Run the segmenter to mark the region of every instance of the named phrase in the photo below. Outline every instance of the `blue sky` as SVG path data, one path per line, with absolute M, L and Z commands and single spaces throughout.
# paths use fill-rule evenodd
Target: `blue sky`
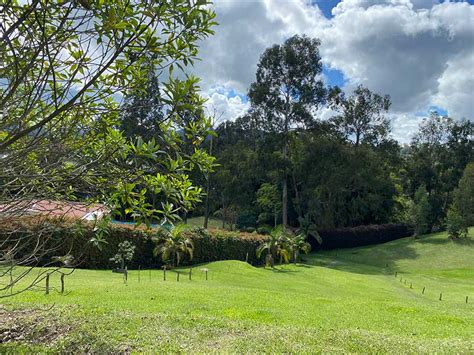
M 203 95 L 208 98 L 208 109 L 223 119 L 233 120 L 246 112 L 249 105 L 246 95 L 249 86 L 255 79 L 256 66 L 261 53 L 268 47 L 276 43 L 282 43 L 293 34 L 304 34 L 321 40 L 320 52 L 323 63 L 323 74 L 328 85 L 339 85 L 349 94 L 354 87 L 361 84 L 378 93 L 391 95 L 392 103 L 390 114 L 392 120 L 394 137 L 402 142 L 408 142 L 421 120 L 433 110 L 449 115 L 456 119 L 474 119 L 474 103 L 472 96 L 474 87 L 474 1 L 398 0 L 310 0 L 221 0 L 214 2 L 219 26 L 215 28 L 215 35 L 202 43 L 200 53 L 202 61 L 196 64 L 195 74 L 202 78 Z M 318 114 L 319 119 L 328 119 L 332 114 L 329 110 L 323 108 Z
M 324 16 L 328 18 L 332 18 L 333 16 L 331 12 L 332 10 L 341 0 L 313 0 L 312 3 L 317 6 L 318 6 L 321 11 L 323 12 Z

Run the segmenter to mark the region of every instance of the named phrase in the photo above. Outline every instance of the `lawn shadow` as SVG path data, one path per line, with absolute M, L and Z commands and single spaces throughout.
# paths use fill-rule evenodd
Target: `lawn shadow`
M 308 264 L 316 266 L 334 269 L 353 273 L 377 275 L 378 274 L 390 274 L 398 270 L 396 265 L 397 261 L 407 259 L 416 259 L 419 255 L 414 244 L 421 241 L 421 239 L 414 239 L 412 236 L 395 241 L 379 244 L 365 246 L 354 248 L 319 251 L 311 253 Z
M 303 268 L 314 268 L 314 265 L 307 264 L 303 264 L 299 263 L 295 265 L 296 267 Z M 307 260 L 303 260 L 301 261 L 305 263 L 309 261 Z
M 291 270 L 280 268 L 274 267 L 269 269 L 273 272 L 282 273 L 296 273 L 300 272 L 296 270 Z
M 421 237 L 416 239 L 419 243 L 425 244 L 429 244 L 444 245 L 452 243 L 465 246 L 474 247 L 474 239 L 468 238 L 448 238 L 450 237 L 442 238 L 425 238 Z

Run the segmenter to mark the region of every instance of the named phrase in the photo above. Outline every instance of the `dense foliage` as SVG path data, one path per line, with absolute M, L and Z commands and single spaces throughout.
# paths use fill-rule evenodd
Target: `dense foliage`
M 280 227 L 273 230 L 270 235 L 220 230 L 207 230 L 200 228 L 191 229 L 182 225 L 171 229 L 159 228 L 134 227 L 126 224 L 87 222 L 59 219 L 27 217 L 23 218 L 2 219 L 0 229 L 0 243 L 6 242 L 13 235 L 17 237 L 27 237 L 31 243 L 22 250 L 26 253 L 38 242 L 53 246 L 47 254 L 41 256 L 42 265 L 57 266 L 61 264 L 58 258 L 67 254 L 68 266 L 78 266 L 82 268 L 112 268 L 117 264 L 122 268 L 126 265 L 130 268 L 156 268 L 166 264 L 171 266 L 196 264 L 220 260 L 237 260 L 246 261 L 254 265 L 267 262 L 270 266 L 277 262 L 297 261 L 301 252 L 306 253 L 311 250 L 342 248 L 381 243 L 409 236 L 413 233 L 412 229 L 404 224 L 365 226 L 353 228 L 323 229 L 317 234 L 302 229 L 294 233 Z M 96 248 L 90 241 L 96 238 L 98 232 L 102 234 L 102 248 Z
M 445 142 L 436 143 L 436 153 L 429 153 L 435 148 L 418 137 L 409 145 L 403 146 L 389 138 L 375 144 L 362 140 L 357 147 L 350 137 L 341 136 L 338 127 L 326 122 L 315 122 L 311 128 L 291 130 L 291 163 L 293 167 L 289 172 L 289 223 L 295 227 L 299 225 L 298 218 L 307 215 L 321 228 L 348 227 L 361 225 L 405 222 L 418 224 L 422 234 L 443 227 L 448 207 L 453 199 L 454 193 L 466 164 L 473 159 L 472 123 L 468 121 L 457 122 L 444 118 L 448 123 Z M 250 129 L 247 116 L 232 122 L 225 122 L 217 128 L 218 137 L 214 152 L 220 165 L 214 177 L 211 190 L 211 209 L 217 210 L 225 206 L 231 206 L 248 220 L 250 214 L 262 225 L 275 225 L 275 211 L 280 211 L 281 205 L 275 197 L 275 189 L 282 193 L 278 172 L 285 168 L 280 155 L 275 153 L 279 136 L 258 130 Z M 434 113 L 430 118 L 423 122 L 422 127 L 441 119 Z M 281 216 L 277 216 L 277 223 L 281 223 Z
M 320 244 L 313 238 L 308 239 L 313 249 L 326 249 L 324 250 L 343 248 L 351 248 L 374 244 L 379 244 L 406 237 L 413 235 L 413 228 L 406 224 L 386 224 L 384 225 L 369 225 L 350 228 L 320 229 L 319 233 L 323 242 Z
M 0 43 L 0 187 L 0 202 L 2 215 L 25 215 L 38 200 L 83 201 L 89 203 L 99 202 L 123 216 L 131 216 L 140 222 L 175 220 L 179 213 L 188 210 L 201 200 L 202 189 L 194 184 L 189 175 L 192 170 L 211 171 L 213 159 L 201 148 L 210 128 L 209 121 L 203 112 L 197 77 L 185 75 L 186 67 L 194 62 L 198 53 L 198 42 L 211 35 L 215 15 L 207 1 L 176 0 L 171 2 L 141 1 L 15 1 L 1 2 Z M 11 242 L 0 245 L 0 277 L 10 276 L 0 289 L 14 288 L 15 265 L 32 266 L 40 259 L 62 248 L 63 241 L 41 243 L 41 230 L 20 241 L 12 236 Z M 131 101 L 138 116 L 136 122 L 120 115 L 121 98 L 133 94 L 137 99 Z M 158 103 L 142 104 L 159 89 L 160 93 Z M 154 135 L 143 134 L 150 128 L 157 130 Z M 38 276 L 31 286 L 43 279 Z M 162 79 L 157 84 L 155 74 Z
M 7 220 L 3 219 L 0 229 L 0 242 L 4 242 L 11 235 L 26 237 L 41 234 L 37 239 L 29 238 L 32 244 L 25 246 L 23 252 L 28 253 L 32 246 L 38 239 L 56 248 L 50 248 L 49 253 L 42 256 L 42 264 L 59 265 L 55 256 L 68 255 L 69 259 L 69 266 L 79 266 L 83 268 L 112 268 L 118 259 L 121 266 L 123 260 L 129 268 L 159 267 L 165 263 L 172 265 L 178 265 L 178 253 L 180 258 L 179 263 L 186 265 L 221 260 L 238 260 L 247 261 L 255 264 L 259 262 L 256 257 L 256 249 L 267 237 L 262 235 L 219 230 L 191 229 L 187 230 L 180 228 L 171 231 L 161 228 L 134 227 L 120 224 L 109 224 L 100 227 L 103 233 L 102 246 L 101 250 L 97 248 L 89 241 L 95 238 L 99 227 L 97 223 L 91 223 L 57 219 L 19 218 Z M 130 248 L 134 249 L 133 258 L 123 258 Z M 127 250 L 123 249 L 124 242 L 127 242 Z

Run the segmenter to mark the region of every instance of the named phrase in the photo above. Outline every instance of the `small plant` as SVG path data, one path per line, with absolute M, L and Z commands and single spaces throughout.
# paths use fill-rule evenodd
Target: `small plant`
M 303 234 L 297 234 L 299 235 L 289 237 L 287 241 L 288 247 L 291 254 L 293 258 L 293 262 L 296 264 L 297 260 L 299 256 L 300 252 L 307 254 L 311 251 L 311 246 L 306 240 L 306 236 Z
M 266 252 L 266 258 L 265 262 L 267 266 L 274 267 L 275 261 L 274 263 L 275 258 L 280 257 L 280 263 L 288 263 L 290 259 L 290 251 L 288 245 L 289 233 L 280 226 L 272 231 L 268 240 L 262 244 L 258 247 L 256 253 L 258 258 L 261 258 L 263 253 Z
M 194 246 L 192 241 L 189 237 L 184 235 L 183 233 L 187 228 L 185 224 L 180 224 L 172 227 L 168 230 L 163 228 L 162 231 L 164 236 L 154 250 L 154 255 L 161 255 L 163 262 L 171 261 L 171 266 L 178 266 L 183 258 L 188 255 L 191 261 L 193 257 Z
M 324 243 L 323 242 L 323 241 L 317 230 L 317 225 L 312 221 L 311 217 L 308 213 L 304 218 L 300 217 L 298 219 L 300 226 L 297 232 L 297 234 L 303 236 L 304 240 L 311 236 L 312 237 L 320 244 Z
M 456 239 L 460 238 L 467 237 L 468 233 L 468 227 L 465 222 L 465 220 L 461 214 L 456 208 L 452 207 L 448 210 L 446 221 L 446 225 L 448 233 L 451 238 Z
M 127 241 L 122 241 L 118 246 L 118 251 L 116 255 L 114 257 L 110 258 L 110 261 L 112 261 L 116 264 L 120 265 L 120 270 L 124 270 L 127 262 L 131 261 L 134 255 L 135 249 L 135 247 L 131 242 Z

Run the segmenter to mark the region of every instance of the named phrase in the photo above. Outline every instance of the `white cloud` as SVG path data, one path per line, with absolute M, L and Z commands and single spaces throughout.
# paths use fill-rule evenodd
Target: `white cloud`
M 215 87 L 202 94 L 207 99 L 206 106 L 209 115 L 214 117 L 219 122 L 227 120 L 233 120 L 242 115 L 248 110 L 249 106 L 248 102 L 242 99 L 242 97 L 226 87 Z
M 216 2 L 217 21 L 221 24 L 216 28 L 216 34 L 202 44 L 201 56 L 204 60 L 196 66 L 196 73 L 203 78 L 203 87 L 213 105 L 225 112 L 224 117 L 234 118 L 234 113 L 239 113 L 249 105 L 236 98 L 230 99 L 222 93 L 212 92 L 212 87 L 221 86 L 245 93 L 250 83 L 254 80 L 257 62 L 264 49 L 276 43 L 280 43 L 293 34 L 302 33 L 322 39 L 321 51 L 325 65 L 342 71 L 347 79 L 347 90 L 360 83 L 379 93 L 391 95 L 393 103 L 392 112 L 397 118 L 393 121 L 394 133 L 397 138 L 409 130 L 416 129 L 419 119 L 415 114 L 433 105 L 445 108 L 453 118 L 465 117 L 472 120 L 474 115 L 471 97 L 474 89 L 474 6 L 464 2 L 440 2 L 435 0 L 343 0 L 333 10 L 333 18 L 327 20 L 316 6 L 312 6 L 310 1 L 301 0 L 285 1 L 268 0 L 254 1 L 223 0 Z

